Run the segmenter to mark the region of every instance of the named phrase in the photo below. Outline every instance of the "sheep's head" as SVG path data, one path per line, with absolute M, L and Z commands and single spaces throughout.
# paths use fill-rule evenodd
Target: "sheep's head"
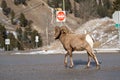
M 62 26 L 60 27 L 56 26 L 55 29 L 55 37 L 54 35 L 55 39 L 58 39 L 62 33 L 64 36 L 65 34 L 72 33 L 66 26 Z

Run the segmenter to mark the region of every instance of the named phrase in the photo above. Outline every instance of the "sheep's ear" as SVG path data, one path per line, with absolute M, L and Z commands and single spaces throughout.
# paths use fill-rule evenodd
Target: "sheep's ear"
M 72 33 L 66 26 L 62 26 L 61 29 L 62 33 L 67 34 L 68 33 Z
M 61 29 L 61 32 L 62 34 L 66 34 L 67 32 L 65 29 Z

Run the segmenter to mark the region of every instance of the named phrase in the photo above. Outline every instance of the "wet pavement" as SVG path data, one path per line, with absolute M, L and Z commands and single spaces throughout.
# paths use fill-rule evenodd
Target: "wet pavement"
M 4 55 L 0 55 L 0 80 L 120 80 L 120 54 L 118 53 L 99 53 L 97 54 L 96 55 L 101 65 L 101 69 L 99 70 L 97 70 L 95 66 L 95 62 L 92 60 L 91 64 L 90 69 L 85 69 L 85 67 L 87 63 L 87 54 L 74 54 L 73 57 L 74 63 L 75 65 L 73 69 L 67 68 L 64 67 L 64 62 L 63 64 L 64 56 L 63 54 L 45 55 L 10 55 L 6 54 Z M 70 62 L 70 60 L 67 61 Z

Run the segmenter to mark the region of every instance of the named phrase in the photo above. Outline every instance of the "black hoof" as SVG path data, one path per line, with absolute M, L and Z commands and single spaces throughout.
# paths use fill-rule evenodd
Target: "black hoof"
M 91 66 L 86 66 L 85 69 L 89 69 L 90 67 Z
M 65 69 L 66 68 L 69 66 L 65 65 Z
M 75 66 L 69 66 L 70 70 L 71 69 Z
M 97 65 L 96 68 L 98 70 L 100 70 L 100 65 Z

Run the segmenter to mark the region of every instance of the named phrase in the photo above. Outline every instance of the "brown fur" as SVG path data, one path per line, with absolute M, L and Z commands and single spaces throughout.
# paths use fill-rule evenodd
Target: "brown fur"
M 64 49 L 68 52 L 65 54 L 65 58 L 64 63 L 66 67 L 67 65 L 67 57 L 69 54 L 71 63 L 70 67 L 73 67 L 74 65 L 72 57 L 72 52 L 75 51 L 79 51 L 86 50 L 88 54 L 88 60 L 87 67 L 91 66 L 90 65 L 90 57 L 92 57 L 95 61 L 98 68 L 99 64 L 99 63 L 97 59 L 95 54 L 93 53 L 92 49 L 88 43 L 85 39 L 86 38 L 86 34 L 75 34 L 70 31 L 66 26 L 61 26 L 63 27 L 55 27 L 55 39 L 59 39 L 63 45 Z

